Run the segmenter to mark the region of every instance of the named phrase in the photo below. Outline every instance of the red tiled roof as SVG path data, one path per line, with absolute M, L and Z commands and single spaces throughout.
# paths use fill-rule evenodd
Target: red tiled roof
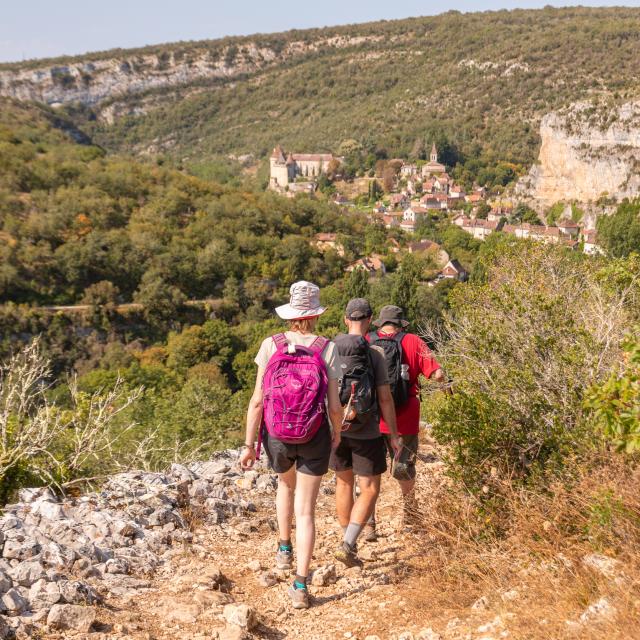
M 315 235 L 315 240 L 321 242 L 332 242 L 336 241 L 337 235 L 336 233 L 321 232 Z
M 468 219 L 468 218 L 464 220 L 463 227 L 478 228 L 492 229 L 496 229 L 498 225 L 498 221 L 491 221 L 479 219 Z
M 425 251 L 434 248 L 440 249 L 440 245 L 432 241 L 424 239 L 420 241 L 409 244 L 409 249 L 411 252 L 420 251 Z
M 293 159 L 297 161 L 329 161 L 333 159 L 333 154 L 292 154 Z
M 277 145 L 274 149 L 271 155 L 271 158 L 273 158 L 280 162 L 284 163 L 285 159 L 283 151 L 281 146 Z

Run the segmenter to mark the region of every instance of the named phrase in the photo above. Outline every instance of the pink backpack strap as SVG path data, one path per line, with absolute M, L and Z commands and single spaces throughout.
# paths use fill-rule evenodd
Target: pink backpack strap
M 259 461 L 260 459 L 262 444 L 264 424 L 264 417 L 260 423 L 258 430 L 256 448 L 256 460 Z
M 325 338 L 319 335 L 310 346 L 309 349 L 315 354 L 322 354 L 327 345 L 329 341 Z
M 276 348 L 278 348 L 288 343 L 288 342 L 284 333 L 275 334 L 272 338 L 276 346 Z

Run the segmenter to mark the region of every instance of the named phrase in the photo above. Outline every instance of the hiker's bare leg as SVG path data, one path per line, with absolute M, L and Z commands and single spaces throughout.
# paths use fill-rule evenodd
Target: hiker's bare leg
M 287 472 L 278 474 L 278 485 L 276 499 L 276 510 L 280 540 L 289 540 L 291 537 L 292 521 L 294 509 L 294 495 L 296 487 L 296 473 L 295 464 Z
M 376 502 L 380 492 L 381 476 L 378 475 L 374 476 L 358 476 L 358 482 L 360 489 L 360 494 L 353 507 L 351 513 L 350 521 L 359 524 L 364 525 L 374 510 Z
M 296 552 L 297 574 L 301 576 L 308 576 L 310 563 L 315 541 L 315 510 L 317 498 L 322 477 L 298 472 L 297 477 L 297 485 L 295 495 L 296 535 Z
M 336 471 L 336 508 L 338 520 L 341 527 L 346 528 L 351 520 L 351 514 L 354 504 L 353 490 L 354 484 L 354 475 L 352 470 Z
M 402 521 L 404 525 L 408 525 L 415 524 L 420 515 L 417 502 L 415 496 L 415 478 L 408 480 L 398 480 L 402 492 L 403 504 L 403 514 Z
M 416 482 L 415 478 L 408 480 L 397 480 L 402 492 L 403 497 L 408 496 L 413 493 L 415 486 L 415 482 Z

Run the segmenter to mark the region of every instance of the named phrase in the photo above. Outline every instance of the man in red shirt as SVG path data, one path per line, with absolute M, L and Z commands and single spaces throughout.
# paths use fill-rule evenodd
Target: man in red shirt
M 393 355 L 395 347 L 389 343 L 394 342 L 400 346 L 400 358 L 402 365 L 398 375 L 404 380 L 397 383 L 404 385 L 404 389 L 396 394 L 396 413 L 397 429 L 402 446 L 400 455 L 393 460 L 394 453 L 388 442 L 389 428 L 383 419 L 380 420 L 380 430 L 387 440 L 387 449 L 392 459 L 392 474 L 399 484 L 402 492 L 404 504 L 404 522 L 409 523 L 416 512 L 416 505 L 414 493 L 416 474 L 416 461 L 419 439 L 420 405 L 418 379 L 420 375 L 438 381 L 444 381 L 445 377 L 441 367 L 423 340 L 417 335 L 405 332 L 408 322 L 404 317 L 402 308 L 394 305 L 387 305 L 381 309 L 379 318 L 372 323 L 378 330 L 369 334 L 368 338 L 371 343 L 383 347 L 387 355 L 390 383 L 392 383 Z M 375 519 L 373 515 L 364 533 L 367 540 L 376 540 Z

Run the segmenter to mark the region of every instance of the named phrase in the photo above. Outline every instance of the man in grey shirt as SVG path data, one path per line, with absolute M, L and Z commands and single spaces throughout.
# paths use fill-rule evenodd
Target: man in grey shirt
M 331 457 L 330 466 L 336 473 L 336 506 L 338 518 L 344 532 L 343 541 L 334 556 L 349 567 L 362 565 L 356 553 L 356 541 L 375 506 L 380 490 L 381 474 L 387 469 L 385 443 L 379 428 L 380 412 L 390 430 L 390 444 L 396 451 L 401 447 L 396 428 L 395 409 L 388 379 L 385 357 L 381 348 L 369 345 L 365 339 L 373 316 L 368 300 L 358 298 L 348 301 L 344 319 L 349 333 L 337 336 L 333 341 L 342 360 L 341 401 L 345 408 L 345 416 L 341 441 Z M 361 495 L 354 501 L 353 489 L 356 474 Z M 356 409 L 362 410 L 362 415 L 357 415 Z

